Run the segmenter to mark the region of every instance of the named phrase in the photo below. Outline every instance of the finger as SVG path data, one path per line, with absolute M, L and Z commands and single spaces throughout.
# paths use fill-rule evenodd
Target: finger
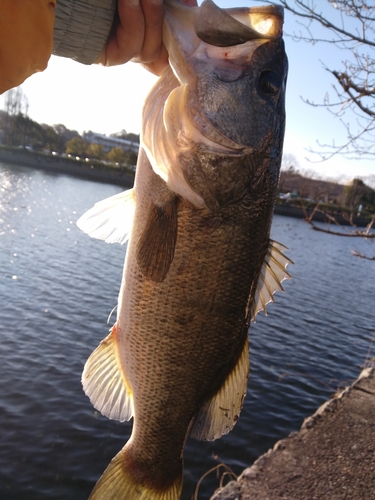
M 154 74 L 158 76 L 160 76 L 163 72 L 169 65 L 168 53 L 164 45 L 163 45 L 160 53 L 158 57 L 154 60 L 148 63 L 142 63 L 142 67 L 143 66 L 149 71 Z
M 142 49 L 135 60 L 138 62 L 147 63 L 159 58 L 163 46 L 162 41 L 163 25 L 164 11 L 163 0 L 141 0 L 141 5 L 143 10 L 145 26 L 144 39 Z
M 145 16 L 145 39 L 142 51 L 138 58 L 132 60 L 136 62 L 141 62 L 144 67 L 154 74 L 159 76 L 165 69 L 168 65 L 168 53 L 163 43 L 158 47 L 158 43 L 162 41 L 163 19 L 163 12 L 159 11 L 152 6 L 156 3 L 151 0 L 141 0 L 143 9 Z M 182 0 L 186 5 L 193 6 L 197 5 L 197 0 Z
M 102 53 L 100 63 L 107 65 L 113 65 L 125 63 L 142 51 L 145 31 L 145 25 L 144 16 L 140 0 L 118 0 L 118 21 L 114 27 L 112 34 L 110 36 Z

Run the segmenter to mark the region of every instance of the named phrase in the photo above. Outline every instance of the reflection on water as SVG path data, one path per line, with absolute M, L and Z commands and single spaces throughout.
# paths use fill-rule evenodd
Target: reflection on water
M 0 452 L 0 498 L 9 500 L 86 499 L 96 480 L 130 435 L 131 423 L 121 424 L 106 419 L 95 411 L 81 389 L 80 379 L 83 363 L 108 331 L 106 320 L 116 302 L 123 266 L 124 248 L 92 240 L 78 230 L 75 224 L 77 217 L 98 200 L 119 192 L 120 188 L 17 167 L 0 166 L 0 297 L 1 351 L 0 378 L 2 391 L 0 402 L 1 447 Z M 285 283 L 286 294 L 276 294 L 276 304 L 269 306 L 267 319 L 261 313 L 250 329 L 251 369 L 248 392 L 239 422 L 232 433 L 213 443 L 188 441 L 185 454 L 185 479 L 183 500 L 190 499 L 200 476 L 221 461 L 238 473 L 282 437 L 299 428 L 304 418 L 310 414 L 341 385 L 349 383 L 357 376 L 366 357 L 375 326 L 373 303 L 375 266 L 371 262 L 352 257 L 351 248 L 373 254 L 373 242 L 335 237 L 313 231 L 302 221 L 279 216 L 274 218 L 272 237 L 290 247 L 289 255 L 296 264 L 290 268 L 294 280 Z M 218 484 L 214 474 L 204 480 L 199 499 L 208 499 Z

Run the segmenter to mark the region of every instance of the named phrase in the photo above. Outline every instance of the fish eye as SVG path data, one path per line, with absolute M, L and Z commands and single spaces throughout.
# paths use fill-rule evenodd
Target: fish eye
M 281 78 L 279 74 L 273 71 L 269 70 L 265 70 L 260 74 L 258 82 L 259 88 L 262 93 L 272 96 L 278 93 L 280 89 L 281 85 Z

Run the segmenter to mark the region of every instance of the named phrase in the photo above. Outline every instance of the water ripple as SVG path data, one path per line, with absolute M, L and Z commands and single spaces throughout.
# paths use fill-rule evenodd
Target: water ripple
M 119 192 L 119 188 L 26 169 L 0 165 L 0 260 L 1 378 L 0 421 L 2 432 L 2 446 L 0 452 L 0 498 L 7 500 L 85 499 L 99 476 L 130 435 L 131 423 L 120 424 L 104 418 L 94 409 L 82 390 L 80 380 L 83 365 L 91 352 L 108 332 L 107 318 L 116 301 L 121 279 L 125 248 L 92 240 L 77 230 L 75 220 L 98 200 Z M 269 306 L 267 318 L 260 314 L 249 330 L 251 369 L 247 395 L 240 419 L 233 432 L 214 443 L 199 443 L 189 438 L 186 448 L 183 500 L 190 499 L 196 483 L 205 471 L 223 461 L 239 473 L 278 440 L 299 428 L 305 418 L 336 391 L 337 387 L 350 383 L 358 374 L 367 355 L 375 327 L 373 304 L 375 266 L 365 260 L 352 258 L 351 249 L 373 253 L 373 246 L 368 242 L 336 237 L 313 231 L 302 221 L 275 216 L 271 236 L 291 248 L 288 254 L 296 264 L 289 269 L 294 279 L 285 283 L 286 294 L 276 294 L 276 303 Z M 219 483 L 212 474 L 203 483 L 199 499 L 207 499 Z

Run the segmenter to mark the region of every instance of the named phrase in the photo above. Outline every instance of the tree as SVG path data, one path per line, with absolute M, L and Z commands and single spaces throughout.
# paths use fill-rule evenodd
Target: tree
M 278 187 L 279 192 L 283 192 L 285 190 L 285 186 L 290 176 L 294 175 L 298 170 L 299 164 L 297 158 L 293 154 L 285 153 L 282 158 L 282 162 L 279 176 Z
M 63 152 L 65 150 L 63 139 L 56 133 L 52 127 L 45 124 L 42 125 L 20 113 L 15 116 L 6 115 L 10 125 L 6 138 L 6 144 L 13 147 L 22 146 L 28 146 L 34 149 L 46 149 L 53 151 Z
M 13 118 L 12 127 L 12 132 L 8 140 L 8 144 L 12 146 L 28 146 L 33 147 L 42 143 L 43 135 L 43 131 L 42 126 L 20 113 Z
M 298 171 L 299 167 L 299 163 L 295 156 L 293 154 L 285 153 L 287 154 L 283 154 L 281 168 L 282 171 L 287 171 L 294 172 Z
M 107 155 L 109 161 L 113 162 L 114 163 L 127 163 L 127 155 L 125 151 L 120 147 L 115 147 L 110 150 Z
M 6 92 L 4 102 L 6 115 L 4 121 L 4 141 L 6 145 L 15 145 L 19 139 L 17 136 L 20 136 L 20 130 L 16 127 L 16 118 L 19 117 L 18 122 L 23 122 L 22 118 L 28 117 L 27 116 L 29 104 L 26 96 L 23 92 L 21 86 Z M 23 138 L 22 141 L 18 144 L 22 144 Z
M 133 151 L 127 151 L 126 153 L 127 157 L 127 161 L 126 162 L 129 167 L 133 167 L 137 164 L 138 154 Z
M 106 154 L 103 145 L 100 145 L 96 143 L 90 143 L 86 150 L 86 155 L 91 158 L 99 159 L 100 160 L 104 159 Z
M 42 131 L 42 143 L 43 148 L 52 151 L 56 151 L 62 154 L 65 150 L 65 142 L 63 138 L 53 129 L 55 128 L 48 125 L 44 124 L 41 125 Z
M 317 183 L 310 182 L 314 179 L 315 173 L 314 171 L 305 171 L 298 176 L 298 188 L 297 186 L 298 193 L 300 198 L 304 198 L 304 199 L 312 197 L 311 192 L 311 186 L 315 185 Z
M 321 188 L 319 194 L 314 196 L 314 199 L 321 199 L 326 202 L 332 202 L 337 205 L 339 202 L 341 194 L 343 190 L 340 187 L 340 180 L 331 178 L 326 178 L 325 181 L 320 184 Z
M 335 83 L 334 88 L 336 99 L 332 100 L 328 94 L 320 105 L 325 106 L 339 117 L 346 130 L 347 140 L 342 144 L 322 145 L 323 150 L 320 154 L 325 159 L 339 153 L 351 158 L 371 158 L 375 156 L 375 3 L 371 0 L 324 0 L 317 2 L 310 0 L 279 0 L 279 3 L 302 20 L 303 32 L 298 34 L 293 34 L 294 39 L 307 41 L 311 43 L 324 43 L 336 46 L 343 51 L 342 57 L 337 59 L 338 68 L 324 68 L 331 73 Z M 324 28 L 324 37 L 317 36 L 314 32 L 317 25 Z M 354 116 L 353 124 L 349 125 L 343 118 L 348 113 Z M 324 13 L 320 10 L 324 4 Z
M 24 93 L 21 87 L 16 87 L 18 88 L 12 89 L 5 93 L 5 97 L 4 102 L 5 106 L 5 110 L 9 116 L 15 116 L 19 114 L 23 114 L 23 115 L 27 116 L 28 112 L 29 105 L 27 96 Z
M 87 148 L 89 144 L 80 137 L 74 137 L 74 138 L 66 142 L 66 153 L 78 156 L 84 156 Z
M 53 130 L 61 137 L 64 142 L 66 142 L 74 138 L 75 137 L 80 137 L 78 132 L 75 130 L 69 130 L 65 125 L 61 124 L 56 124 L 58 125 L 53 125 Z
M 360 205 L 362 205 L 362 208 L 374 212 L 375 210 L 375 191 L 365 184 L 361 179 L 355 178 L 350 184 L 346 186 L 345 193 L 345 204 L 353 210 L 357 210 Z

